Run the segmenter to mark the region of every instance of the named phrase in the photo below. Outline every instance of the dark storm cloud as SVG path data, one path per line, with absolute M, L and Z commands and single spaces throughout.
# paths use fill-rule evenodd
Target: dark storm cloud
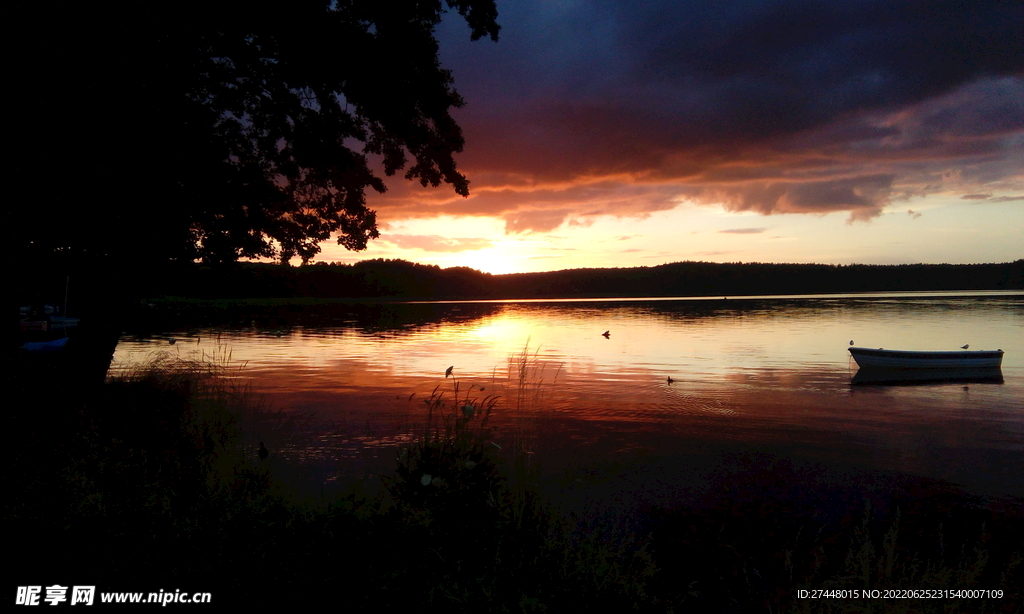
M 466 201 L 402 189 L 382 200 L 382 214 L 433 215 L 443 213 L 504 216 L 508 232 L 549 230 L 588 214 L 644 215 L 689 200 L 767 214 L 848 212 L 851 219 L 871 219 L 893 200 L 942 190 L 968 194 L 1020 191 L 1024 176 L 1024 5 L 1020 2 L 887 1 L 611 2 L 498 1 L 503 38 L 496 44 L 470 42 L 456 19 L 442 23 L 443 57 L 468 105 L 458 115 L 468 142 L 458 164 L 470 176 L 472 197 Z
M 631 75 L 637 83 L 660 83 L 679 95 L 677 109 L 700 108 L 709 112 L 716 129 L 738 134 L 774 135 L 812 126 L 852 110 L 889 108 L 946 92 L 981 75 L 1019 73 L 1024 62 L 1024 7 L 1019 2 L 938 0 L 820 1 L 607 3 L 619 22 L 619 47 L 630 57 Z

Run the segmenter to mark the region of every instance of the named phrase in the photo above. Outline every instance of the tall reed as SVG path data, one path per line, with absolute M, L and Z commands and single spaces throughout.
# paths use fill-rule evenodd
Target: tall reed
M 537 478 L 534 474 L 537 469 L 535 459 L 540 443 L 540 434 L 550 427 L 551 408 L 547 403 L 547 393 L 555 386 L 562 367 L 561 362 L 556 366 L 549 381 L 547 377 L 549 362 L 541 358 L 539 346 L 531 352 L 528 337 L 522 350 L 509 356 L 505 384 L 507 390 L 509 419 L 512 427 L 510 435 L 512 469 L 511 478 L 515 488 L 520 491 L 531 480 Z

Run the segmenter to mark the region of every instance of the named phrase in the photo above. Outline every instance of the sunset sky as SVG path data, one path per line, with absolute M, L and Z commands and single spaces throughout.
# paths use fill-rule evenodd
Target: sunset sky
M 454 113 L 465 133 L 466 147 L 456 160 L 471 182 L 469 198 L 458 197 L 449 186 L 423 189 L 398 175 L 387 179 L 387 194 L 369 194 L 369 206 L 378 212 L 381 236 L 364 252 L 349 252 L 329 241 L 316 261 L 352 262 L 369 258 L 398 258 L 443 266 L 467 266 L 494 273 L 592 267 L 655 265 L 682 260 L 840 263 L 1001 262 L 1024 258 L 1024 6 L 1020 2 L 866 1 L 616 2 L 612 1 L 498 0 L 500 41 L 470 41 L 468 26 L 456 15 L 448 15 L 438 30 L 442 61 L 468 104 Z

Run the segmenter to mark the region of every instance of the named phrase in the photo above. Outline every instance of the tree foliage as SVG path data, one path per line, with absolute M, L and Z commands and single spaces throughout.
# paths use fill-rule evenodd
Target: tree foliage
M 458 194 L 468 195 L 468 181 L 457 169 L 453 156 L 463 148 L 463 136 L 450 111 L 464 102 L 454 88 L 451 74 L 440 66 L 434 29 L 447 9 L 459 12 L 469 24 L 472 38 L 498 38 L 494 0 L 351 0 L 236 3 L 219 0 L 183 2 L 46 3 L 21 8 L 12 23 L 19 23 L 15 131 L 15 170 L 29 197 L 14 204 L 9 220 L 19 231 L 19 251 L 85 253 L 125 260 L 146 257 L 214 262 L 260 257 L 310 259 L 333 233 L 347 249 L 362 250 L 377 234 L 375 213 L 367 207 L 366 190 L 386 190 L 375 163 L 389 176 L 406 168 L 405 177 L 425 185 L 451 184 Z

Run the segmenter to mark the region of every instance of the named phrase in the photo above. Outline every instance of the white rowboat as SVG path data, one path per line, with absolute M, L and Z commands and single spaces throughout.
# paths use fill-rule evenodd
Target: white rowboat
M 874 349 L 855 347 L 850 347 L 849 350 L 859 367 L 874 369 L 952 369 L 975 368 L 999 368 L 1004 354 L 1003 350 L 987 351 L 969 351 L 965 350 L 951 351 L 917 351 Z

